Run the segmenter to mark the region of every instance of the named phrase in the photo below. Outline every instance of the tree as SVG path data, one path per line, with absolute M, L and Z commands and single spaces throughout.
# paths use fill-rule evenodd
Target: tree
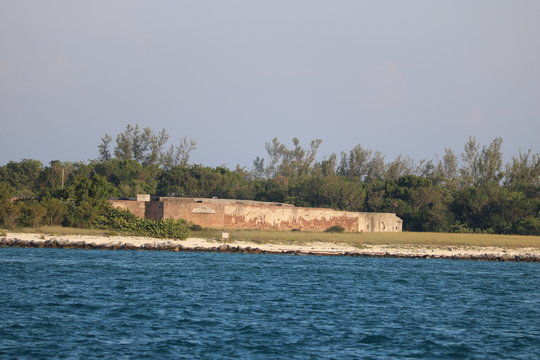
M 448 210 L 448 205 L 451 200 L 451 195 L 444 187 L 437 185 L 430 179 L 424 177 L 413 175 L 406 175 L 397 179 L 393 179 L 382 182 L 376 182 L 368 185 L 366 189 L 366 207 L 369 211 L 384 212 L 391 212 L 395 213 L 404 220 L 404 229 L 410 231 L 447 231 L 451 222 L 451 214 Z
M 65 184 L 70 175 L 75 171 L 72 163 L 67 162 L 63 163 L 58 160 L 54 160 L 49 163 L 49 166 L 43 168 L 37 180 L 36 187 L 39 191 L 40 196 L 42 196 L 46 193 L 49 193 L 55 190 L 62 188 Z
M 374 152 L 364 148 L 360 145 L 356 145 L 349 153 L 342 153 L 340 163 L 338 167 L 338 174 L 357 179 L 362 182 L 371 183 L 383 179 L 385 174 L 385 164 L 384 155 L 378 151 Z
M 18 224 L 22 226 L 29 227 L 37 227 L 42 225 L 44 219 L 47 214 L 47 209 L 40 204 L 40 202 L 33 200 L 19 200 L 16 205 L 19 207 L 20 215 L 18 220 Z
M 138 125 L 127 125 L 124 131 L 116 136 L 116 145 L 114 149 L 114 159 L 126 161 L 133 160 L 145 166 L 159 165 L 168 169 L 177 166 L 186 166 L 189 160 L 190 154 L 196 147 L 196 142 L 185 137 L 181 139 L 177 145 L 171 145 L 168 150 L 163 150 L 170 137 L 164 128 L 158 133 L 148 127 L 140 129 Z M 98 161 L 108 161 L 112 159 L 109 148 L 109 145 L 113 138 L 106 134 L 101 140 L 101 143 L 98 147 L 100 155 Z
M 0 171 L 0 181 L 10 185 L 16 195 L 35 195 L 37 191 L 36 184 L 42 169 L 42 164 L 39 160 L 24 159 L 19 162 L 10 161 L 6 165 L 2 167 L 2 171 Z
M 265 163 L 264 159 L 257 156 L 253 163 L 253 169 L 251 172 L 251 177 L 256 180 L 259 179 L 264 179 L 269 178 L 271 174 L 270 173 L 265 165 Z
M 44 219 L 45 224 L 50 225 L 58 225 L 62 224 L 66 211 L 66 207 L 65 202 L 61 200 L 56 198 L 45 198 L 40 201 L 41 205 L 45 208 L 46 212 Z
M 101 143 L 98 147 L 99 153 L 99 161 L 106 161 L 111 160 L 112 157 L 110 151 L 109 147 L 112 140 L 112 138 L 107 134 L 105 134 L 101 139 Z
M 498 137 L 492 141 L 488 147 L 483 146 L 480 156 L 478 159 L 478 178 L 477 180 L 479 184 L 494 183 L 498 184 L 502 177 L 501 166 L 502 168 L 502 151 L 501 153 L 502 138 Z
M 176 146 L 171 145 L 167 152 L 160 154 L 160 162 L 161 166 L 165 169 L 170 169 L 176 166 L 186 167 L 189 162 L 191 152 L 196 149 L 196 143 L 194 140 L 183 137 Z
M 19 211 L 18 207 L 14 205 L 13 201 L 11 200 L 13 195 L 13 188 L 5 182 L 0 182 L 0 225 L 10 228 L 15 226 L 17 222 L 19 215 Z
M 305 149 L 299 145 L 300 141 L 296 138 L 293 138 L 294 149 L 292 151 L 292 177 L 299 177 L 310 174 L 313 168 L 312 167 L 315 162 L 317 151 L 319 147 L 323 140 L 318 139 L 310 141 L 309 149 Z
M 419 164 L 413 172 L 416 175 L 427 178 L 431 179 L 435 179 L 436 177 L 436 167 L 433 161 L 431 160 L 421 160 Z
M 464 147 L 464 151 L 462 155 L 463 165 L 460 170 L 462 186 L 471 186 L 489 183 L 498 183 L 502 177 L 501 169 L 502 165 L 502 155 L 501 150 L 502 140 L 500 137 L 493 140 L 488 147 L 483 146 L 481 151 L 479 146 L 474 137 L 470 137 Z
M 118 196 L 123 197 L 133 197 L 141 193 L 155 193 L 157 188 L 157 178 L 161 172 L 157 165 L 149 166 L 145 166 L 134 160 L 122 160 L 114 159 L 104 162 L 96 163 L 94 169 L 95 173 L 104 176 L 109 182 L 115 186 L 118 191 Z
M 511 163 L 507 164 L 505 173 L 504 182 L 505 185 L 517 188 L 530 187 L 528 186 L 540 187 L 540 154 L 532 154 L 531 150 L 525 153 L 521 152 L 516 156 L 512 157 Z
M 461 182 L 461 186 L 471 186 L 476 184 L 478 179 L 479 167 L 479 145 L 474 137 L 469 137 L 469 139 L 465 145 L 464 150 L 461 156 L 463 163 L 462 167 L 460 168 Z
M 105 212 L 110 206 L 107 199 L 114 195 L 116 190 L 103 176 L 94 174 L 89 177 L 80 175 L 75 177 L 69 186 L 67 186 L 64 192 L 64 200 L 66 204 L 66 214 L 64 220 L 64 225 L 79 227 L 90 227 L 96 218 Z
M 143 165 L 148 166 L 160 163 L 161 166 L 164 166 L 162 162 L 163 152 L 163 148 L 167 142 L 169 138 L 169 136 L 163 128 L 158 135 L 150 137 L 150 142 L 149 147 L 150 153 L 145 157 L 143 161 L 142 160 Z M 192 140 L 194 144 L 196 143 Z M 194 149 L 194 148 L 189 151 Z
M 434 176 L 442 180 L 442 182 L 451 188 L 457 187 L 459 178 L 458 161 L 457 157 L 451 149 L 445 147 L 445 153 L 443 156 L 442 161 L 439 161 L 436 166 Z
M 271 179 L 258 179 L 254 181 L 254 189 L 255 193 L 254 200 L 261 201 L 283 203 L 290 203 L 292 202 L 289 195 L 289 179 L 281 176 L 276 177 Z
M 370 161 L 372 156 L 372 151 L 364 148 L 360 145 L 356 145 L 352 150 L 350 150 L 349 154 L 345 153 L 341 153 L 341 161 L 339 166 L 338 171 L 341 175 L 345 176 L 358 178 L 359 180 L 363 181 L 367 175 L 369 170 Z
M 370 183 L 378 181 L 383 180 L 385 173 L 385 160 L 384 162 L 385 157 L 380 152 L 376 151 L 370 160 L 365 178 L 365 183 Z
M 127 126 L 124 132 L 117 135 L 116 140 L 116 146 L 114 152 L 116 158 L 120 160 L 133 160 L 133 151 L 135 132 L 135 128 L 131 125 L 127 125 Z M 104 136 L 108 136 L 107 134 Z M 138 124 L 137 127 L 138 130 Z
M 195 166 L 185 167 L 178 166 L 162 172 L 158 179 L 157 193 L 162 196 L 186 196 L 209 197 L 248 199 L 253 198 L 254 194 L 252 186 L 241 172 L 234 172 L 222 167 L 213 168 L 194 165 Z
M 301 206 L 320 207 L 351 211 L 362 211 L 364 207 L 366 193 L 362 184 L 357 181 L 338 176 L 311 176 L 305 178 L 293 185 L 289 193 L 290 194 L 289 201 L 292 200 L 295 205 Z
M 320 139 L 312 140 L 308 149 L 301 146 L 298 138 L 292 138 L 293 147 L 289 149 L 286 145 L 282 144 L 276 137 L 270 142 L 266 144 L 266 149 L 270 160 L 268 166 L 264 166 L 264 159 L 257 157 L 254 162 L 254 169 L 253 173 L 255 178 L 283 176 L 291 178 L 296 178 L 311 174 L 313 172 L 317 151 L 322 141 Z
M 488 183 L 480 186 L 462 188 L 455 192 L 453 201 L 450 205 L 450 209 L 455 215 L 456 219 L 468 229 L 481 232 L 492 232 L 504 234 L 515 233 L 525 233 L 523 225 L 531 219 L 539 219 L 540 203 L 540 199 L 527 197 L 523 193 L 507 187 L 502 187 L 494 183 Z
M 402 157 L 402 155 L 398 155 L 395 159 L 386 166 L 386 171 L 384 176 L 386 180 L 397 179 L 403 176 L 407 175 L 411 175 L 413 171 L 413 164 L 412 159 L 406 157 Z
M 335 154 L 331 154 L 330 156 L 324 158 L 321 162 L 317 162 L 314 167 L 313 175 L 318 176 L 336 176 L 337 160 L 337 158 Z

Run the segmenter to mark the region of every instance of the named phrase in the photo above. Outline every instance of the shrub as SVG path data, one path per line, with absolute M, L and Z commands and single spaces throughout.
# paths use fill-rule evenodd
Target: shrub
M 33 200 L 29 201 L 20 201 L 16 203 L 20 210 L 20 217 L 18 221 L 19 225 L 24 226 L 32 227 L 36 227 L 42 224 L 43 220 L 47 213 L 47 209 L 38 202 Z
M 108 211 L 110 205 L 107 199 L 114 194 L 116 190 L 108 180 L 102 176 L 98 175 L 94 175 L 90 176 L 81 174 L 76 177 L 69 186 L 66 187 L 63 193 L 65 208 L 65 213 L 63 221 L 63 226 L 84 227 L 91 227 L 97 219 Z
M 19 208 L 10 200 L 13 194 L 13 190 L 7 183 L 0 182 L 0 224 L 7 228 L 11 228 L 17 226 L 17 220 L 19 217 L 20 212 Z
M 8 229 L 16 227 L 20 214 L 20 208 L 13 203 L 9 202 L 3 206 L 0 206 L 0 225 Z
M 202 231 L 203 229 L 201 225 L 195 224 L 193 224 L 188 228 L 192 231 Z
M 336 233 L 341 233 L 345 231 L 345 228 L 341 226 L 337 225 L 334 225 L 325 230 L 325 232 Z
M 65 204 L 62 200 L 54 198 L 46 198 L 41 200 L 41 204 L 46 210 L 46 214 L 44 220 L 47 225 L 60 225 L 64 218 L 65 213 L 66 215 L 67 208 Z
M 518 224 L 516 233 L 520 234 L 529 235 L 540 235 L 540 219 L 531 217 L 530 217 L 523 220 Z
M 461 223 L 454 223 L 456 224 L 452 224 L 449 228 L 449 232 L 452 233 L 472 233 L 475 231 L 472 229 L 468 228 L 465 224 Z
M 102 215 L 97 217 L 94 222 L 94 226 L 99 228 L 119 231 L 135 235 L 156 237 L 159 238 L 169 238 L 184 239 L 188 237 L 189 233 L 189 225 L 185 220 L 165 219 L 157 221 L 139 218 L 134 215 L 129 211 L 111 207 Z

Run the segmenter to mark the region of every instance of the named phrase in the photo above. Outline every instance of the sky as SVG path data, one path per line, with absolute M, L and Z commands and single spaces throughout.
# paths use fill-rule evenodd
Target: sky
M 250 167 L 256 156 L 266 156 L 265 143 L 275 138 L 292 146 L 291 138 L 297 137 L 306 147 L 311 139 L 322 139 L 318 158 L 351 150 L 356 144 L 383 153 L 389 161 L 400 154 L 416 160 L 441 158 L 446 147 L 459 154 L 470 135 L 486 146 L 496 137 L 502 137 L 505 160 L 525 150 L 540 151 L 540 1 L 454 0 L 449 1 L 277 0 L 204 0 L 146 1 L 128 0 L 58 1 L 0 0 L 0 164 L 27 158 L 40 160 L 85 161 L 97 158 L 100 139 L 106 133 L 114 137 L 129 124 L 168 130 L 172 143 L 185 136 L 198 142 L 191 161 L 209 166 Z

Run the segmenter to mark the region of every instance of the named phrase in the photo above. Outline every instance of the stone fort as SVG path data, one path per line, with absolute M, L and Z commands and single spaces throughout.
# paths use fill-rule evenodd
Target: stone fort
M 342 226 L 347 232 L 402 232 L 402 220 L 393 213 L 383 213 L 339 211 L 327 208 L 318 208 L 296 207 L 290 204 L 242 200 L 206 198 L 163 197 L 153 198 L 146 194 L 140 194 L 136 199 L 122 200 L 110 200 L 114 207 L 125 209 L 142 218 L 157 220 L 166 218 L 177 219 L 183 219 L 204 227 L 242 229 L 261 229 L 323 231 L 334 225 Z

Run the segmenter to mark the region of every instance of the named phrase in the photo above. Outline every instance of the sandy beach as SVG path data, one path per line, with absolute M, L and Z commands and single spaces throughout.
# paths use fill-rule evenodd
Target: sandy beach
M 498 247 L 462 246 L 430 246 L 397 244 L 393 245 L 365 245 L 360 248 L 351 245 L 323 242 L 318 242 L 298 244 L 269 244 L 231 240 L 226 242 L 201 238 L 192 237 L 185 240 L 161 239 L 133 236 L 112 236 L 66 235 L 59 236 L 30 233 L 8 233 L 0 241 L 0 246 L 40 247 L 97 249 L 130 250 L 200 251 L 254 253 L 313 255 L 336 255 L 378 257 L 433 258 L 508 261 L 540 261 L 540 248 L 531 247 L 506 248 Z

